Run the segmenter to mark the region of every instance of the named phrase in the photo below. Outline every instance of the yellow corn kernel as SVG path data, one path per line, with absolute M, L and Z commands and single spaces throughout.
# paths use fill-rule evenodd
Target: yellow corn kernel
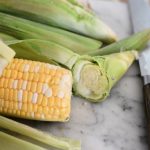
M 40 93 L 42 92 L 43 83 L 39 82 L 37 85 L 37 92 Z
M 24 63 L 22 63 L 19 68 L 18 70 L 19 72 L 23 72 L 24 68 Z M 14 67 L 14 69 L 15 69 L 15 68 Z
M 7 70 L 6 73 L 5 77 L 8 78 L 10 78 L 11 74 L 11 70 Z
M 19 89 L 17 90 L 22 89 L 23 80 L 19 79 L 21 80 L 18 80 L 17 89 Z
M 30 91 L 32 82 L 29 81 L 27 84 L 27 90 Z
M 48 114 L 49 108 L 50 107 L 46 106 L 42 108 L 44 109 L 43 110 L 44 114 Z
M 44 69 L 45 65 L 43 64 L 42 63 L 39 69 L 39 73 L 44 73 Z
M 43 106 L 38 106 L 37 111 L 40 115 L 43 111 L 42 108 L 42 107 Z
M 32 73 L 34 72 L 34 67 L 35 69 L 34 62 L 32 62 L 31 66 L 30 64 L 29 72 Z
M 13 107 L 13 101 L 10 101 L 9 104 L 9 109 L 11 109 L 12 111 Z
M 19 79 L 17 80 L 22 79 L 23 75 L 23 73 L 22 72 L 18 72 L 16 80 L 17 79 Z
M 16 113 L 17 116 L 20 116 L 20 110 L 17 110 Z
M 17 110 L 16 112 L 16 110 L 12 110 L 12 114 L 15 115 L 16 115 Z
M 13 89 L 10 89 L 9 92 L 9 101 L 13 101 Z
M 23 80 L 28 80 L 29 74 L 30 73 L 26 72 L 24 73 L 23 74 L 23 78 L 22 76 Z
M 26 117 L 26 113 L 24 111 L 20 111 L 20 116 L 24 118 Z
M 0 80 L 0 88 L 3 88 L 4 86 L 5 77 L 4 79 L 3 76 Z
M 8 79 L 6 79 L 5 78 L 3 87 L 6 88 L 8 87 Z
M 9 100 L 9 89 L 5 89 L 4 92 L 4 98 L 5 100 Z
M 57 85 L 53 85 L 52 88 L 52 90 L 53 96 L 57 96 L 58 90 L 58 86 Z
M 39 81 L 42 82 L 44 82 L 46 78 L 46 77 L 43 73 L 40 77 Z
M 41 114 L 39 113 L 35 113 L 35 117 L 36 119 L 40 119 L 41 118 Z
M 37 112 L 38 105 L 36 104 L 34 105 L 33 106 L 33 112 Z
M 50 69 L 49 74 L 52 76 L 54 76 L 56 72 L 56 70 Z
M 2 99 L 0 99 L 0 107 L 3 107 L 4 105 L 4 100 Z
M 40 78 L 40 75 L 37 73 L 35 73 L 33 79 L 34 82 L 38 82 Z
M 5 106 L 3 109 L 4 114 L 7 114 L 8 110 Z
M 27 91 L 23 91 L 23 101 L 22 99 L 23 103 L 27 103 L 28 96 L 28 92 Z
M 0 88 L 0 99 L 3 99 L 4 97 L 4 89 L 2 88 Z
M 14 79 L 18 78 L 17 77 L 18 72 L 16 70 L 12 70 L 11 74 L 11 78 Z
M 4 103 L 4 108 L 8 108 L 9 104 L 9 101 L 5 100 Z
M 31 90 L 32 92 L 36 92 L 37 87 L 37 83 L 36 82 L 32 82 L 31 85 Z
M 32 92 L 28 92 L 28 96 L 27 97 L 28 103 L 31 103 L 32 101 L 31 102 L 33 94 Z
M 38 94 L 37 104 L 40 105 L 42 104 L 43 96 L 42 94 Z
M 29 73 L 28 80 L 31 81 L 33 80 L 34 74 L 35 73 Z
M 49 110 L 49 114 L 52 115 L 53 115 L 54 111 L 54 108 L 50 108 Z
M 46 67 L 45 66 L 44 72 L 45 74 L 49 74 L 50 73 L 50 69 Z
M 27 111 L 29 112 L 33 112 L 33 106 L 30 102 L 30 104 L 28 104 Z
M 8 88 L 12 88 L 13 82 L 14 80 L 13 79 L 9 79 L 8 82 Z
M 42 102 L 42 106 L 47 106 L 48 104 L 48 100 L 44 95 Z
M 13 105 L 13 109 L 17 111 L 18 109 L 18 102 L 14 102 Z
M 25 102 L 22 106 L 22 111 L 27 112 L 27 104 Z
M 18 101 L 18 92 L 19 91 L 15 90 L 13 92 L 13 97 L 14 101 Z
M 55 101 L 53 96 L 49 98 L 48 101 L 48 105 L 49 107 L 53 107 L 54 105 L 54 103 Z

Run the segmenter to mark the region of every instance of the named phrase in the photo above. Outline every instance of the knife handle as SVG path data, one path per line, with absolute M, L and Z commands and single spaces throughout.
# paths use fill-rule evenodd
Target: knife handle
M 147 120 L 148 125 L 147 123 L 148 130 L 148 135 L 147 133 L 148 137 L 148 142 L 150 145 L 150 84 L 146 84 L 145 86 L 144 84 L 144 89 L 143 87 L 144 93 L 145 107 L 147 119 Z M 150 147 L 149 148 L 150 150 Z

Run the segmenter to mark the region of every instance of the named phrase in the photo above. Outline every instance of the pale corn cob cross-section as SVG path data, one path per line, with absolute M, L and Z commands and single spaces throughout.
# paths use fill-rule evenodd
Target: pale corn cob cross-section
M 54 121 L 64 121 L 68 120 L 70 113 L 70 106 L 72 86 L 72 76 L 70 71 L 61 67 L 45 63 L 33 61 L 18 59 L 14 59 L 4 70 L 0 79 L 0 114 L 35 120 Z

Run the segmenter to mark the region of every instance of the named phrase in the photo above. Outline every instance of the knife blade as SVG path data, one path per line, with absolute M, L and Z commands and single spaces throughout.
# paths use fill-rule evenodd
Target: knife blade
M 138 32 L 144 29 L 149 28 L 150 28 L 150 7 L 148 3 L 144 0 L 129 0 L 128 3 L 131 16 L 132 23 L 134 32 Z M 144 85 L 143 89 L 144 95 L 145 108 L 147 117 L 148 129 L 148 137 L 149 147 L 150 145 L 150 43 L 145 50 L 140 54 L 139 59 L 139 63 L 141 74 L 144 80 Z M 150 150 L 150 147 L 149 148 Z

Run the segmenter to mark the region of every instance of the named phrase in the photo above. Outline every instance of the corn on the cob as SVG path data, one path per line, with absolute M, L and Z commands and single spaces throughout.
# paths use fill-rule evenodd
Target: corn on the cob
M 4 33 L 8 34 L 18 39 L 41 39 L 51 41 L 61 45 L 76 52 L 81 54 L 85 54 L 87 50 L 88 51 L 89 51 L 97 49 L 101 47 L 102 43 L 99 41 L 89 38 L 66 31 L 56 28 L 48 26 L 38 23 L 24 19 L 17 17 L 5 14 L 6 13 L 0 13 L 0 31 Z
M 65 0 L 44 0 L 44 2 L 41 0 L 24 0 L 26 1 L 18 0 L 0 0 L 0 11 L 5 12 L 19 16 L 39 22 L 58 27 L 85 35 L 105 42 L 110 43 L 116 41 L 116 34 L 104 23 L 96 16 L 88 12 L 81 8 L 70 3 Z
M 70 71 L 69 71 L 58 66 L 51 65 L 49 64 L 31 61 L 18 59 L 14 59 L 4 70 L 0 79 L 0 113 L 2 114 L 19 117 L 24 118 L 39 120 L 52 121 L 64 121 L 68 120 L 70 112 L 70 104 L 71 94 L 72 80 Z

